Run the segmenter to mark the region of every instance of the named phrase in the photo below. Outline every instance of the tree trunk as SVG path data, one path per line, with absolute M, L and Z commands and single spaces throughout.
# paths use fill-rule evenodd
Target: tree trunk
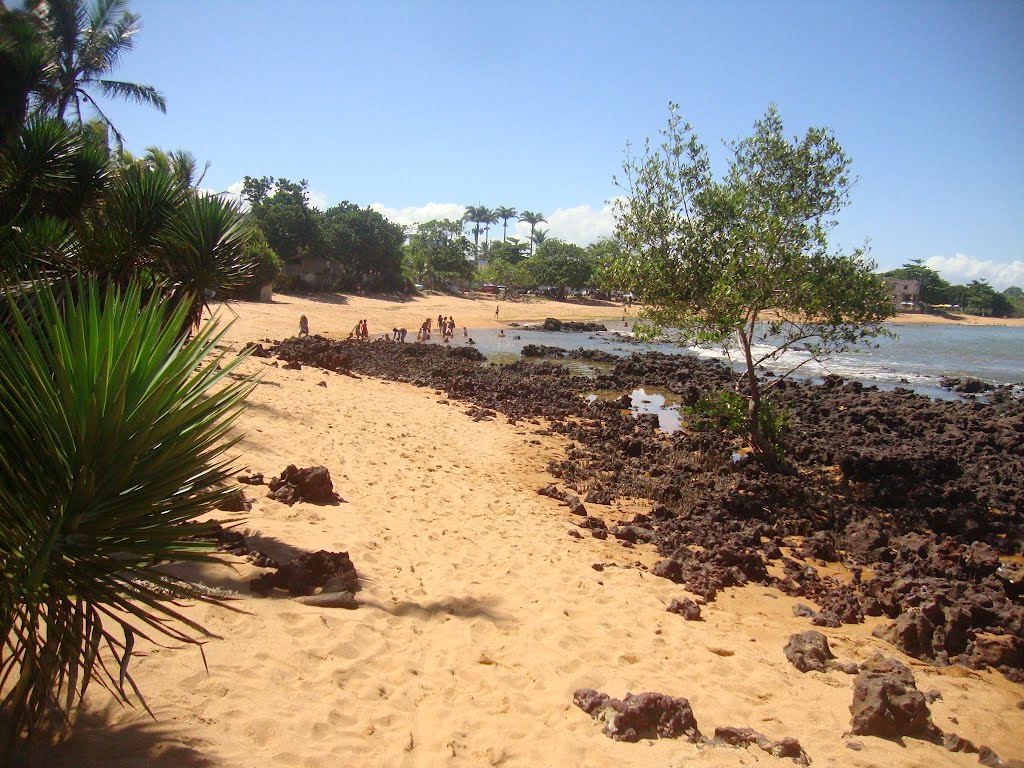
M 746 380 L 749 391 L 747 396 L 748 402 L 748 437 L 753 453 L 758 458 L 774 464 L 774 457 L 771 449 L 760 428 L 760 413 L 761 397 L 758 380 L 751 351 L 752 335 L 740 330 L 738 334 L 746 365 Z

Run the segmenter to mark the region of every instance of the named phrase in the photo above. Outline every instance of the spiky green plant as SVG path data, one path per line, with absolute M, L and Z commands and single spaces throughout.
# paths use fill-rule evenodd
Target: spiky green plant
M 237 441 L 228 434 L 254 381 L 226 378 L 241 360 L 212 351 L 222 334 L 209 322 L 186 344 L 181 335 L 190 303 L 163 304 L 133 281 L 124 290 L 94 282 L 81 283 L 60 303 L 46 284 L 33 283 L 18 298 L 6 291 L 7 302 L 19 306 L 10 332 L 0 334 L 0 564 L 0 717 L 7 743 L 33 727 L 51 707 L 70 712 L 94 678 L 124 702 L 136 688 L 128 669 L 136 637 L 197 644 L 210 635 L 181 609 L 181 599 L 220 603 L 196 585 L 176 581 L 158 567 L 165 561 L 211 561 L 213 523 L 196 520 L 226 497 L 223 481 L 233 473 L 225 453 Z

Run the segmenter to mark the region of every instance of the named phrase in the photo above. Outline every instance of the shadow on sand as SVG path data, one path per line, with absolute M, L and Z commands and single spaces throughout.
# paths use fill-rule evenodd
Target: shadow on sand
M 510 622 L 512 617 L 496 612 L 493 607 L 493 600 L 483 600 L 467 597 L 449 597 L 423 603 L 414 601 L 379 602 L 375 600 L 359 600 L 362 606 L 376 608 L 395 616 L 427 619 L 444 616 L 463 618 L 482 618 L 498 624 Z
M 141 706 L 127 709 L 133 714 L 133 720 L 119 724 L 115 720 L 122 711 L 118 704 L 112 702 L 101 712 L 80 712 L 69 729 L 61 728 L 59 723 L 43 728 L 33 739 L 19 742 L 1 762 L 11 768 L 106 768 L 115 764 L 121 768 L 207 768 L 215 763 L 208 754 L 209 743 L 171 721 L 154 721 Z

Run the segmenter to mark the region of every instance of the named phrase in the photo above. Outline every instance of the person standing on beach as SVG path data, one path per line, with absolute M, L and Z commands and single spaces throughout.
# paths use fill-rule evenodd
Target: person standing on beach
M 496 305 L 495 314 L 496 319 L 498 318 L 499 314 L 500 306 L 498 305 Z
M 368 333 L 367 322 L 365 319 L 361 321 L 361 326 L 362 336 L 363 340 L 368 340 Z
M 298 335 L 300 338 L 304 336 L 309 336 L 309 330 L 308 319 L 303 313 L 299 319 L 299 331 Z

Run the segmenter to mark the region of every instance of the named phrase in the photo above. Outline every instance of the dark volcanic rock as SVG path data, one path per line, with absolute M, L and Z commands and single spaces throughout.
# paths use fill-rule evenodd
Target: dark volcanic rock
M 252 502 L 246 497 L 244 492 L 239 487 L 231 491 L 221 502 L 217 504 L 216 509 L 223 511 L 243 512 L 251 510 L 252 506 Z
M 573 696 L 574 704 L 603 724 L 602 732 L 614 740 L 634 742 L 644 738 L 672 738 L 685 737 L 692 742 L 700 742 L 702 737 L 688 701 L 658 693 L 627 694 L 622 701 L 591 689 L 578 689 Z
M 563 321 L 553 318 L 547 318 L 544 322 L 542 328 L 547 331 L 582 332 L 588 332 L 607 331 L 605 324 L 574 321 Z
M 685 619 L 689 621 L 694 621 L 701 620 L 701 611 L 700 606 L 688 598 L 683 598 L 682 600 L 674 599 L 667 605 L 666 611 L 680 615 Z
M 792 758 L 797 764 L 808 766 L 812 762 L 796 738 L 788 737 L 775 741 L 749 727 L 717 726 L 715 730 L 715 736 L 711 743 L 721 743 L 741 747 L 751 745 L 755 745 L 774 756 Z
M 326 467 L 318 466 L 299 469 L 294 465 L 289 465 L 278 478 L 271 480 L 269 484 L 269 497 L 289 505 L 302 501 L 321 504 L 337 502 L 340 498 L 334 491 L 329 471 Z
M 264 348 L 262 344 L 249 342 L 242 348 L 241 353 L 242 354 L 250 353 L 253 357 L 262 358 L 267 358 L 271 357 L 271 352 Z
M 941 737 L 941 733 L 932 723 L 929 709 L 924 696 L 917 688 L 913 673 L 909 668 L 897 661 L 877 654 L 863 664 L 854 681 L 854 697 L 850 708 L 852 715 L 852 733 L 859 735 L 870 735 L 893 739 L 905 736 L 916 736 L 932 740 Z
M 602 505 L 610 505 L 613 499 L 612 495 L 606 490 L 602 488 L 590 488 L 584 500 L 588 503 L 592 503 Z
M 301 554 L 293 560 L 279 567 L 277 571 L 260 576 L 250 582 L 250 587 L 253 592 L 265 595 L 275 589 L 286 589 L 291 596 L 312 595 L 317 588 L 325 588 L 325 591 L 355 593 L 360 587 L 357 574 L 347 552 L 336 552 L 318 551 Z
M 836 658 L 830 649 L 827 640 L 824 635 L 816 631 L 809 631 L 802 633 L 791 635 L 784 649 L 785 656 L 800 672 L 817 671 L 825 671 L 829 663 Z
M 819 632 L 813 630 L 802 633 L 791 635 L 783 652 L 793 665 L 801 672 L 816 671 L 838 670 L 851 674 L 857 674 L 857 666 L 851 663 L 847 664 L 835 661 L 836 657 L 832 653 L 825 636 Z

